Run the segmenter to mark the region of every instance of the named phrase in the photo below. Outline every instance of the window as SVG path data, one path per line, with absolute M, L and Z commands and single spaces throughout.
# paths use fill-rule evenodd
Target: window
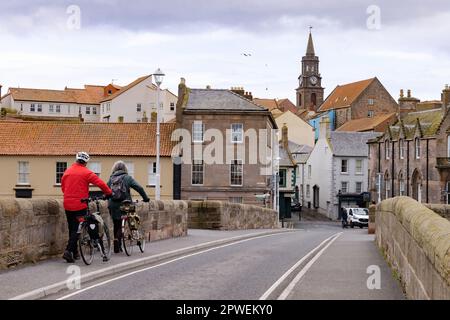
M 101 163 L 99 162 L 89 162 L 88 164 L 88 168 L 92 171 L 93 171 L 99 178 L 101 174 Z
M 60 105 L 56 105 L 56 113 L 60 113 L 61 111 L 61 106 Z M 70 112 L 70 105 L 69 107 L 69 114 Z
M 243 182 L 243 167 L 242 160 L 233 160 L 231 164 L 230 173 L 230 182 L 232 186 L 242 186 Z
M 348 193 L 348 182 L 341 182 L 341 193 Z
M 399 144 L 399 155 L 400 159 L 404 159 L 404 140 L 402 139 L 400 139 Z
M 71 107 L 72 106 L 68 105 L 68 114 L 72 113 L 71 112 Z M 59 112 L 60 112 L 61 108 L 60 110 L 60 106 L 59 105 L 59 110 L 58 107 L 57 105 L 57 110 L 58 110 L 60 111 L 56 111 Z
M 243 198 L 241 197 L 230 197 L 229 200 L 230 203 L 234 203 L 241 204 L 243 203 Z
M 279 186 L 285 188 L 286 186 L 286 180 L 287 170 L 285 169 L 281 169 L 279 172 Z
M 400 196 L 404 196 L 405 194 L 405 183 L 402 175 L 400 176 L 399 185 L 399 194 Z
M 136 107 L 137 111 L 137 112 L 141 112 L 142 110 L 142 104 L 141 103 L 137 103 L 137 109 Z
M 19 161 L 18 164 L 18 184 L 22 185 L 26 185 L 30 184 L 29 175 L 30 174 L 29 167 L 29 162 L 27 161 Z
M 97 107 L 93 107 L 92 110 L 93 108 L 93 115 L 97 115 Z
M 204 181 L 204 161 L 202 160 L 193 160 L 192 167 L 192 185 L 203 185 Z
M 151 186 L 156 186 L 156 171 L 157 173 L 156 166 L 156 162 L 150 162 L 148 168 L 148 185 Z
M 31 104 L 30 107 L 30 112 L 35 112 L 35 104 Z
M 385 142 L 385 159 L 388 159 L 386 160 L 390 159 L 390 142 L 391 141 L 387 140 Z
M 42 104 L 38 104 L 37 109 L 38 112 L 42 112 Z
M 126 161 L 124 162 L 127 168 L 128 172 L 129 175 L 134 178 L 134 163 L 130 161 Z
M 23 112 L 23 104 L 21 103 L 20 107 L 20 111 Z
M 203 142 L 204 140 L 204 133 L 205 125 L 201 122 L 203 121 L 194 121 L 192 128 L 193 138 L 193 142 Z
M 306 188 L 306 197 L 309 198 L 310 198 L 310 185 L 307 185 Z
M 341 173 L 348 173 L 348 160 L 344 159 L 342 159 L 341 162 Z
M 362 193 L 362 182 L 356 182 L 356 185 L 355 192 L 359 194 Z
M 371 118 L 374 116 L 374 111 L 370 110 L 368 112 L 368 117 Z
M 91 108 L 90 107 L 86 107 L 86 114 L 88 115 L 89 114 L 90 116 L 91 112 Z
M 243 124 L 232 124 L 231 127 L 231 139 L 232 143 L 242 143 L 243 141 Z
M 368 99 L 368 104 L 370 105 L 374 105 L 375 104 L 375 100 L 372 98 L 370 99 Z
M 386 179 L 385 182 L 385 199 L 391 198 L 390 197 L 390 180 Z
M 102 104 L 102 113 L 106 112 L 105 111 L 105 106 L 106 105 Z
M 449 157 L 450 159 L 450 136 L 447 136 L 447 157 Z
M 170 111 L 174 111 L 175 109 L 175 104 L 176 103 L 172 102 L 170 104 Z
M 54 106 L 55 105 L 51 104 L 49 106 L 49 113 L 54 113 Z
M 363 172 L 363 161 L 359 159 L 357 159 L 356 162 L 356 174 L 362 174 Z
M 312 169 L 311 165 L 308 165 L 308 178 L 311 178 L 312 173 Z
M 416 159 L 420 159 L 421 151 L 420 140 L 421 139 L 417 138 L 415 140 L 415 151 Z
M 66 171 L 67 167 L 67 162 L 57 162 L 56 165 L 56 184 L 61 184 L 61 181 L 65 171 Z

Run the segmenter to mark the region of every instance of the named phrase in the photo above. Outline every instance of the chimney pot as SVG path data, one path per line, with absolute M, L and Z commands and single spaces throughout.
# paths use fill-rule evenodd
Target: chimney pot
M 211 87 L 212 86 L 208 85 L 207 84 L 206 89 L 210 90 L 208 89 L 211 89 Z
M 180 83 L 184 85 L 186 84 L 186 82 L 185 78 L 182 77 L 180 80 Z
M 402 88 L 400 91 L 400 98 L 403 98 L 404 96 L 404 91 Z
M 407 97 L 410 98 L 411 98 L 411 91 L 409 88 L 407 92 Z

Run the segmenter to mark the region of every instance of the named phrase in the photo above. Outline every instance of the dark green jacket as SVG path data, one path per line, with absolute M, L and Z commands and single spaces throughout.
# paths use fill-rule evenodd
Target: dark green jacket
M 140 194 L 144 201 L 150 200 L 145 191 L 139 183 L 124 171 L 117 171 L 113 174 L 112 174 L 107 184 L 111 188 L 111 178 L 114 176 L 125 175 L 124 179 L 124 183 L 126 187 L 127 192 L 126 193 L 126 200 L 132 200 L 130 189 L 134 189 L 136 191 Z M 114 201 L 110 199 L 108 205 L 109 210 L 111 215 L 113 219 L 121 219 L 122 212 L 120 211 L 121 201 Z

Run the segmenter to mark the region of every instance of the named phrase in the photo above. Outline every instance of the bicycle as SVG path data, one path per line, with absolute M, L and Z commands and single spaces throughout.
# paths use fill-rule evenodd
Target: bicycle
M 83 261 L 86 265 L 90 265 L 92 263 L 96 249 L 99 251 L 104 262 L 109 261 L 111 254 L 111 241 L 108 227 L 101 217 L 100 214 L 100 209 L 99 198 L 87 198 L 81 200 L 82 203 L 86 203 L 88 206 L 86 215 L 78 218 L 79 223 L 78 232 L 78 244 L 80 253 Z M 97 211 L 93 213 L 90 212 L 89 203 L 95 201 Z M 104 230 L 99 230 L 99 224 L 100 226 Z
M 145 231 L 140 222 L 140 218 L 136 213 L 136 205 L 135 205 L 138 201 L 133 202 L 129 200 L 124 200 L 120 208 L 123 213 L 122 218 L 122 224 L 121 228 L 122 236 L 122 242 L 124 250 L 127 256 L 131 256 L 133 249 L 133 243 L 135 242 L 139 249 L 141 253 L 144 253 L 146 241 L 145 236 Z

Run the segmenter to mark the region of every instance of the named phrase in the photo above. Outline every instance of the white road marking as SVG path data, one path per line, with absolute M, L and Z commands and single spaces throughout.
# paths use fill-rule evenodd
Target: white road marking
M 279 235 L 285 234 L 289 234 L 292 232 L 281 232 L 283 233 L 278 233 L 260 236 L 252 238 L 246 239 L 231 243 L 208 249 L 176 258 L 153 266 L 131 272 L 102 282 L 88 287 L 75 292 L 57 299 L 58 300 L 64 300 L 84 292 L 103 285 L 107 284 L 111 282 L 116 281 L 135 274 L 149 270 L 159 267 L 181 260 L 208 252 L 234 245 L 257 239 Z
M 287 271 L 258 299 L 261 300 L 266 300 L 289 275 L 297 269 L 299 265 L 300 265 L 314 253 L 325 243 L 331 239 L 335 237 L 337 237 L 336 238 L 342 234 L 342 231 L 341 233 L 335 234 L 321 242 L 318 246 L 313 249 L 303 257 Z
M 285 300 L 289 295 L 295 287 L 296 285 L 311 267 L 317 260 L 325 251 L 342 233 L 342 232 L 338 234 L 326 245 L 326 246 L 315 255 L 299 273 L 293 280 L 285 289 L 282 293 L 278 298 L 278 300 Z

